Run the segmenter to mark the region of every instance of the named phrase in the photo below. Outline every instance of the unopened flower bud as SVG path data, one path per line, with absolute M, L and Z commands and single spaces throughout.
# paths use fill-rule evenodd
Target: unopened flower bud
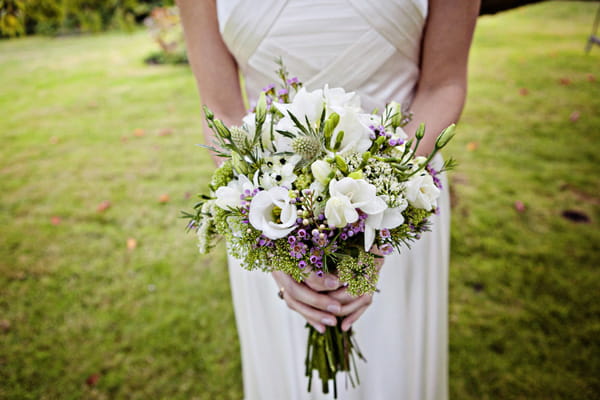
M 453 124 L 443 130 L 438 137 L 435 144 L 436 149 L 440 149 L 447 145 L 448 142 L 454 137 L 455 133 L 455 128 L 456 126 L 457 125 Z

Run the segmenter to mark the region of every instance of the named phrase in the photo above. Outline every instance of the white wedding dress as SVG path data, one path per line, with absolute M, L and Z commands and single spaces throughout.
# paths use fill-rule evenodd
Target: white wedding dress
M 217 5 L 220 28 L 225 41 L 243 73 L 249 99 L 255 99 L 261 88 L 276 81 L 276 58 L 281 57 L 292 77 L 297 76 L 309 90 L 320 88 L 325 84 L 360 93 L 364 110 L 380 109 L 391 100 L 410 104 L 419 75 L 420 44 L 427 13 L 427 0 L 320 0 L 218 0 Z M 392 400 L 447 399 L 447 283 L 449 252 L 449 205 L 447 185 L 443 178 L 444 192 L 439 202 L 440 214 L 433 217 L 432 231 L 427 233 L 409 249 L 387 256 L 380 276 L 379 293 L 375 294 L 373 303 L 353 328 L 360 347 L 368 363 L 359 362 L 360 387 L 346 389 L 344 375 L 339 376 L 340 399 Z M 307 380 L 303 375 L 307 332 L 304 319 L 277 297 L 278 287 L 270 274 L 242 270 L 238 261 L 229 257 L 229 269 L 238 331 L 241 344 L 245 400 L 264 400 L 332 399 L 333 395 L 322 395 L 319 379 L 313 380 L 312 392 L 307 394 Z

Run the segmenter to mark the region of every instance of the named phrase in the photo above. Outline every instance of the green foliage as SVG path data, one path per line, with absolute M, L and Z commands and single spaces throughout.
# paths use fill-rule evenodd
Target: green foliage
M 153 8 L 173 4 L 173 0 L 0 0 L 0 37 L 5 36 L 11 37 L 29 34 L 36 34 L 51 35 L 84 32 L 97 32 L 109 29 L 128 30 L 148 16 Z
M 145 31 L 131 35 L 109 34 L 57 39 L 34 37 L 0 42 L 0 138 L 0 227 L 0 399 L 242 399 L 240 360 L 223 247 L 209 256 L 198 256 L 195 236 L 187 233 L 178 212 L 189 207 L 187 196 L 209 181 L 214 168 L 208 153 L 198 147 L 201 116 L 194 79 L 188 68 L 149 68 L 138 61 L 154 48 Z M 597 46 L 587 56 L 582 52 L 598 4 L 547 2 L 479 20 L 470 65 L 469 98 L 456 136 L 445 151 L 461 162 L 450 176 L 454 195 L 450 279 L 450 399 L 596 399 L 600 389 L 598 272 L 600 235 L 598 130 L 600 105 Z M 560 216 L 567 208 L 587 213 L 590 223 L 575 223 Z M 113 207 L 101 213 L 95 209 L 102 200 L 110 200 Z M 172 202 L 160 205 L 156 199 L 161 193 L 170 193 Z M 137 238 L 137 249 L 126 250 L 127 238 Z M 173 135 L 158 136 L 163 127 L 173 128 Z M 521 213 L 513 205 L 519 199 L 526 207 Z M 100 379 L 93 385 L 85 382 L 96 373 Z M 135 128 L 144 129 L 145 136 L 132 135 Z
M 0 0 L 0 37 L 5 36 L 12 37 L 22 35 L 24 34 L 24 24 L 23 22 L 24 18 L 25 4 L 23 0 Z

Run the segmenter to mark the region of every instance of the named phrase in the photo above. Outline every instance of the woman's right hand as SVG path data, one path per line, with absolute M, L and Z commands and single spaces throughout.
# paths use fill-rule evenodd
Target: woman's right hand
M 312 272 L 309 277 L 302 282 L 298 282 L 284 272 L 278 271 L 273 271 L 272 275 L 283 294 L 283 299 L 289 308 L 301 314 L 306 320 L 310 324 L 319 332 L 324 333 L 326 326 L 333 326 L 337 325 L 336 315 L 340 313 L 342 309 L 342 304 L 338 301 L 327 294 L 327 292 L 334 291 L 342 286 L 336 275 L 327 274 L 322 277 L 317 276 L 315 272 Z

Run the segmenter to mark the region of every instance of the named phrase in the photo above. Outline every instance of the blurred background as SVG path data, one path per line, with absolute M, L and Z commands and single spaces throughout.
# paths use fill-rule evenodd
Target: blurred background
M 239 399 L 242 395 L 239 353 L 223 247 L 204 258 L 197 254 L 195 235 L 187 233 L 179 211 L 191 209 L 195 194 L 203 190 L 213 170 L 209 155 L 200 147 L 200 101 L 186 57 L 176 8 L 164 0 L 4 0 L 0 2 L 0 276 L 0 399 Z M 550 1 L 483 1 L 482 14 L 478 23 L 470 61 L 469 94 L 458 135 L 445 152 L 461 163 L 451 175 L 453 208 L 452 255 L 450 282 L 450 395 L 457 399 L 600 399 L 600 231 L 597 226 L 600 218 L 600 51 L 597 24 L 600 2 Z

